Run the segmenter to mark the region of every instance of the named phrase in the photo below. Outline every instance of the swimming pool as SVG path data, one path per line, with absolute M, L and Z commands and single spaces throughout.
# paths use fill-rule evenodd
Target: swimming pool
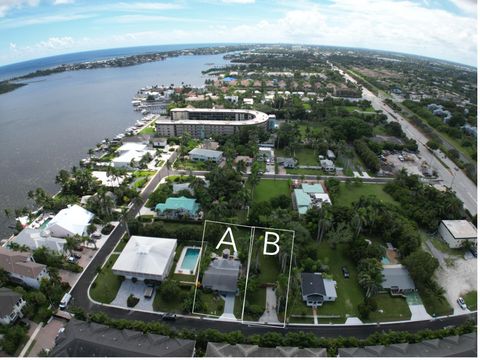
M 188 248 L 185 253 L 184 258 L 181 265 L 181 268 L 187 270 L 194 270 L 196 266 L 198 257 L 199 255 L 200 249 L 196 248 Z
M 382 256 L 382 261 L 381 259 L 382 264 L 387 265 L 391 264 L 390 260 L 388 260 L 390 259 L 384 256 L 383 258 Z
M 188 246 L 183 249 L 175 270 L 175 273 L 184 274 L 193 274 L 195 271 L 198 263 L 200 252 L 200 248 L 196 247 Z

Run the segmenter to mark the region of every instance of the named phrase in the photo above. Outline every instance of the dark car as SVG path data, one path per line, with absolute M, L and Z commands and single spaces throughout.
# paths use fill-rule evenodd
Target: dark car
M 81 257 L 81 255 L 77 253 L 73 253 L 72 255 L 75 259 L 79 260 Z
M 348 267 L 343 266 L 342 269 L 343 274 L 344 278 L 349 278 L 350 276 L 349 272 L 347 268 Z
M 470 250 L 471 254 L 476 258 L 477 258 L 477 249 L 476 247 L 472 247 Z
M 162 320 L 167 321 L 175 321 L 176 319 L 176 314 L 172 313 L 166 313 L 162 316 Z

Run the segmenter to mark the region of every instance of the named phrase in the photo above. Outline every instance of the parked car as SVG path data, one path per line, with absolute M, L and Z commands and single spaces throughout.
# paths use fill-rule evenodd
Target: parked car
M 466 304 L 463 298 L 461 297 L 460 296 L 457 300 L 457 302 L 461 308 L 461 309 L 466 310 L 467 308 Z
M 176 314 L 172 313 L 166 313 L 162 316 L 162 320 L 167 321 L 175 321 L 176 319 Z
M 145 289 L 144 294 L 144 298 L 150 299 L 151 298 L 152 298 L 154 291 L 154 287 L 152 286 L 147 286 Z
M 70 256 L 67 258 L 67 262 L 74 264 L 78 261 L 77 258 L 73 257 L 75 256 Z
M 342 269 L 343 274 L 344 278 L 349 278 L 350 276 L 349 272 L 346 266 L 343 266 Z
M 72 255 L 75 259 L 79 260 L 81 257 L 81 255 L 77 253 L 73 253 Z
M 59 306 L 60 310 L 65 310 L 72 297 L 69 293 L 65 293 L 60 302 Z

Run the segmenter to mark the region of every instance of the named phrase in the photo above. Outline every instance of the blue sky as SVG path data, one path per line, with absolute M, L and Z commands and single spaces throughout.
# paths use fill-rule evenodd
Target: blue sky
M 477 66 L 477 9 L 476 0 L 293 0 L 266 1 L 262 0 L 208 0 L 132 1 L 36 0 L 0 0 L 0 65 L 47 56 L 80 51 L 131 46 L 185 43 L 251 42 L 275 42 L 346 46 L 388 50 L 416 54 L 449 60 Z

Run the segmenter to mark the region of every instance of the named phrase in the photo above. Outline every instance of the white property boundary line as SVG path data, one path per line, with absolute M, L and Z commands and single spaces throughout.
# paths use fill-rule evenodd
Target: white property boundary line
M 295 235 L 295 230 L 283 229 L 239 224 L 210 220 L 205 220 L 202 238 L 200 265 L 206 248 L 204 248 L 205 238 L 205 233 L 207 222 L 210 223 L 222 225 L 246 228 L 250 228 L 250 236 L 247 266 L 247 272 L 245 282 L 245 287 L 242 306 L 241 319 L 237 320 L 230 320 L 228 321 L 237 322 L 239 321 L 243 324 L 254 324 L 258 326 L 262 326 L 280 328 L 278 327 L 285 328 L 287 324 L 287 320 L 288 300 L 290 288 L 290 281 L 293 258 L 293 254 Z M 291 247 L 287 286 L 284 315 L 283 324 L 277 325 L 246 321 L 244 319 L 244 315 L 246 299 L 248 282 L 249 277 L 254 238 L 256 229 L 280 231 L 290 233 L 292 234 L 292 242 Z M 191 313 L 205 317 L 216 319 L 220 319 L 222 316 L 201 313 L 195 311 L 196 297 L 198 288 L 201 265 L 197 270 L 194 296 Z

